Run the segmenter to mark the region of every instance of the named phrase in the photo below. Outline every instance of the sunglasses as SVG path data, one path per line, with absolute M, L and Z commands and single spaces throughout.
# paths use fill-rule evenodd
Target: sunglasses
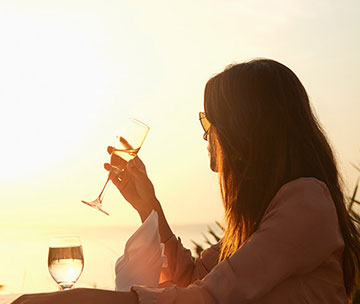
M 211 124 L 210 123 L 206 117 L 204 112 L 199 112 L 199 119 L 202 127 L 205 133 L 204 134 L 204 140 L 208 140 L 207 139 L 209 132 Z

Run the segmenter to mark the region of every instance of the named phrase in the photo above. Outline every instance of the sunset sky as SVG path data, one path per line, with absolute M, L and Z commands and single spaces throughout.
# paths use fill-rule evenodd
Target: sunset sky
M 129 115 L 137 118 L 150 125 L 150 132 L 139 154 L 145 164 L 170 223 L 183 224 L 211 222 L 222 219 L 223 214 L 217 175 L 210 171 L 206 145 L 198 119 L 198 112 L 203 110 L 203 92 L 206 81 L 213 75 L 223 70 L 226 65 L 259 57 L 271 58 L 284 63 L 296 73 L 308 91 L 313 106 L 339 158 L 341 169 L 349 190 L 353 190 L 358 174 L 350 163 L 360 164 L 360 92 L 359 87 L 360 55 L 360 2 L 356 0 L 347 1 L 311 0 L 278 1 L 242 0 L 125 1 L 75 0 L 0 0 L 0 128 L 1 132 L 0 169 L 0 227 L 21 227 L 39 225 L 139 225 L 139 218 L 114 187 L 110 186 L 104 200 L 104 209 L 110 213 L 109 218 L 80 202 L 95 199 L 108 176 L 102 165 L 108 161 L 107 146 L 114 144 L 116 134 Z

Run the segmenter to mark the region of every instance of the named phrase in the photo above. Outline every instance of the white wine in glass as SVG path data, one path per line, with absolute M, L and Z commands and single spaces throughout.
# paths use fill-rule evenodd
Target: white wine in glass
M 81 244 L 79 237 L 61 237 L 59 238 L 51 238 L 50 243 L 48 257 L 48 269 L 52 277 L 56 282 L 59 286 L 61 290 L 71 289 L 80 276 L 83 270 L 84 264 L 84 259 L 83 252 Z
M 109 213 L 102 209 L 102 205 L 103 197 L 104 195 L 110 180 L 110 174 L 114 174 L 118 175 L 123 171 L 126 166 L 127 162 L 136 157 L 146 137 L 149 130 L 148 126 L 142 122 L 138 120 L 133 118 L 129 118 L 126 125 L 120 133 L 116 138 L 115 146 L 112 151 L 111 156 L 110 163 L 112 167 L 105 184 L 102 189 L 100 193 L 96 199 L 90 202 L 82 200 L 83 203 L 88 205 L 102 212 L 107 215 L 109 215 Z

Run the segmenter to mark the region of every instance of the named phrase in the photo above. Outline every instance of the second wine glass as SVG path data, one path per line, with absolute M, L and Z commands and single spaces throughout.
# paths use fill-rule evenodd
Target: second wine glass
M 142 122 L 138 120 L 133 118 L 129 118 L 127 123 L 124 128 L 116 138 L 117 139 L 115 145 L 114 149 L 111 154 L 110 163 L 113 167 L 108 176 L 104 186 L 96 199 L 90 202 L 82 201 L 83 203 L 88 205 L 98 210 L 107 215 L 109 215 L 109 213 L 102 209 L 102 205 L 103 197 L 110 181 L 110 174 L 119 174 L 125 168 L 128 161 L 135 158 L 141 147 L 148 133 L 149 129 L 147 125 Z
M 84 259 L 83 252 L 81 244 L 79 237 L 55 237 L 50 239 L 50 243 L 48 255 L 48 269 L 51 275 L 56 282 L 59 286 L 61 290 L 71 289 L 80 276 L 83 270 L 84 264 Z

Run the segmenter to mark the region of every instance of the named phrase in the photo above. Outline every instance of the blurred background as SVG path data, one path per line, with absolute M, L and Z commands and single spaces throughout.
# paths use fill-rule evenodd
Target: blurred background
M 294 71 L 307 89 L 314 109 L 327 134 L 337 156 L 349 196 L 359 175 L 351 164 L 360 162 L 359 125 L 360 103 L 359 79 L 360 59 L 360 2 L 355 0 L 339 1 L 284 0 L 272 1 L 248 0 L 147 1 L 53 0 L 0 0 L 0 128 L 1 132 L 0 167 L 0 282 L 10 291 L 31 291 L 44 290 L 45 280 L 53 281 L 39 263 L 45 261 L 49 235 L 80 234 L 88 248 L 88 272 L 79 284 L 112 288 L 112 264 L 122 251 L 125 241 L 141 222 L 137 214 L 111 184 L 104 198 L 104 209 L 111 213 L 108 217 L 79 202 L 95 199 L 108 176 L 102 165 L 109 160 L 106 147 L 114 144 L 116 136 L 128 116 L 135 117 L 150 125 L 150 132 L 139 154 L 145 163 L 165 212 L 176 233 L 185 235 L 184 243 L 191 246 L 190 239 L 201 241 L 201 233 L 216 220 L 222 221 L 223 213 L 216 174 L 210 171 L 206 147 L 197 113 L 203 110 L 203 90 L 207 80 L 230 64 L 262 57 L 274 59 L 286 65 Z M 37 262 L 29 262 L 29 255 L 38 257 Z M 100 268 L 103 274 L 97 277 Z

